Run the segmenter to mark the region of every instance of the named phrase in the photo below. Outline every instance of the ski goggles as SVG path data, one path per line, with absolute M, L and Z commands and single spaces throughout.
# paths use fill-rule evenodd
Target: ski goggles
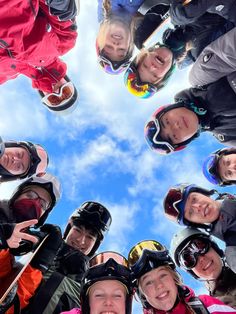
M 122 266 L 128 267 L 128 261 L 125 257 L 118 253 L 110 251 L 106 251 L 98 254 L 91 259 L 89 263 L 90 265 L 90 267 L 98 266 L 99 265 L 104 264 L 110 260 L 111 259 L 112 259 L 118 264 Z
M 126 72 L 124 76 L 125 85 L 130 93 L 137 97 L 145 99 L 151 97 L 157 92 L 157 88 L 152 84 L 147 82 L 141 82 L 139 75 L 137 70 L 133 69 L 133 67 L 129 67 Z
M 128 255 L 128 260 L 129 264 L 131 267 L 138 263 L 141 259 L 145 250 L 150 251 L 155 251 L 162 252 L 166 251 L 165 247 L 161 244 L 158 242 L 154 240 L 146 240 L 138 243 L 131 249 Z
M 209 250 L 211 246 L 210 242 L 208 240 L 204 239 L 195 239 L 188 242 L 188 243 L 182 250 L 179 254 L 179 260 L 180 264 L 184 269 L 189 270 L 195 267 L 196 266 L 199 255 L 205 255 Z
M 175 149 L 169 142 L 161 138 L 160 132 L 161 130 L 160 124 L 158 120 L 161 117 L 153 117 L 153 119 L 148 122 L 145 127 L 144 131 L 145 137 L 150 147 L 154 150 L 160 152 L 158 153 L 167 154 L 172 152 L 176 150 Z
M 100 66 L 104 69 L 106 73 L 113 75 L 119 75 L 121 73 L 129 66 L 130 62 L 130 61 L 125 60 L 122 64 L 122 62 L 117 62 L 118 65 L 119 63 L 118 67 L 115 67 L 111 61 L 105 57 L 100 55 L 98 57 L 98 62 Z
M 42 99 L 42 102 L 48 106 L 51 107 L 57 106 L 61 106 L 65 104 L 73 98 L 75 90 L 72 82 L 68 82 L 59 87 L 59 92 L 56 93 L 56 92 L 45 95 Z
M 170 189 L 169 190 L 164 201 L 164 207 L 165 213 L 168 217 L 169 218 L 174 221 L 179 221 L 179 220 L 181 213 L 181 208 L 177 207 L 177 205 L 183 200 L 184 192 L 184 188 L 178 187 L 179 188 L 174 188 L 174 187 Z
M 209 155 L 204 162 L 203 167 L 203 173 L 207 180 L 213 184 L 217 184 L 221 183 L 221 179 L 220 181 L 218 177 L 217 179 L 217 176 L 210 172 L 212 168 L 216 170 L 216 165 L 219 159 L 219 156 L 217 155 Z
M 94 202 L 86 202 L 82 204 L 80 208 L 82 213 L 84 210 L 86 213 L 91 215 L 91 221 L 93 215 L 96 214 L 96 223 L 99 216 L 99 221 L 104 228 L 106 228 L 106 226 L 110 226 L 112 220 L 111 216 L 109 212 L 105 207 L 98 203 Z M 82 218 L 82 214 L 81 212 L 81 216 Z

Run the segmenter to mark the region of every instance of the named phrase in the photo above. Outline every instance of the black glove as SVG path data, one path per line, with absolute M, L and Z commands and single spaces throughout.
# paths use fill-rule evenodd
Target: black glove
M 62 236 L 60 227 L 56 225 L 48 224 L 44 224 L 40 229 L 40 231 L 46 234 L 48 234 L 48 236 L 44 243 L 30 263 L 32 267 L 36 268 L 44 272 L 52 265 L 53 261 L 58 250 L 61 245 L 62 241 Z
M 0 249 L 4 249 L 8 248 L 8 245 L 6 241 L 10 238 L 13 232 L 15 225 L 14 223 L 1 223 L 0 226 Z
M 77 14 L 77 8 L 75 2 L 75 0 L 65 0 L 61 1 L 55 0 L 47 0 L 46 3 L 47 4 L 49 8 L 50 14 L 56 16 L 62 21 L 67 21 L 75 18 Z

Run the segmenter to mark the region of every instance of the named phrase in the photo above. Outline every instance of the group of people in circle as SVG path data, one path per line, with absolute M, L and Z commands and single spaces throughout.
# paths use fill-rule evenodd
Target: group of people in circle
M 16 256 L 21 256 L 33 251 L 44 240 L 41 246 L 18 281 L 16 290 L 0 306 L 1 313 L 20 313 L 48 314 L 65 313 L 100 314 L 104 313 L 131 314 L 133 297 L 135 293 L 142 303 L 144 313 L 216 313 L 236 313 L 235 260 L 235 196 L 227 193 L 220 194 L 215 190 L 207 190 L 194 184 L 179 184 L 170 188 L 164 200 L 164 214 L 171 220 L 186 227 L 173 236 L 169 250 L 156 240 L 146 240 L 139 242 L 131 248 L 127 258 L 116 252 L 108 251 L 96 254 L 112 222 L 111 212 L 98 201 L 86 201 L 77 208 L 68 219 L 63 234 L 59 226 L 45 223 L 48 216 L 61 197 L 60 181 L 46 171 L 49 160 L 47 152 L 41 145 L 28 142 L 5 141 L 0 140 L 0 181 L 5 182 L 18 179 L 23 180 L 9 199 L 0 201 L 0 277 L 3 282 L 13 273 Z M 235 25 L 236 1 L 174 0 L 153 1 L 135 0 L 98 0 L 98 11 L 99 31 L 95 42 L 99 65 L 109 74 L 116 75 L 124 74 L 125 85 L 131 94 L 143 99 L 150 98 L 166 87 L 175 70 L 194 64 L 190 72 L 190 82 L 194 86 L 175 95 L 175 103 L 159 107 L 145 125 L 145 137 L 150 147 L 158 153 L 167 154 L 183 149 L 204 131 L 209 131 L 222 143 L 235 146 L 235 102 L 236 98 L 235 45 L 236 40 Z M 77 37 L 76 20 L 79 10 L 79 0 L 58 1 L 54 0 L 12 1 L 7 3 L 3 0 L 1 20 L 2 32 L 0 47 L 1 69 L 0 80 L 1 84 L 22 74 L 31 79 L 33 88 L 37 89 L 43 104 L 50 110 L 57 113 L 71 113 L 77 106 L 78 91 L 67 75 L 67 66 L 59 57 L 74 47 Z M 208 156 L 203 166 L 203 171 L 209 182 L 223 186 L 236 184 L 236 152 L 233 147 L 220 149 Z M 196 279 L 204 280 L 210 295 L 195 296 L 192 289 L 184 285 L 175 265 L 185 270 Z M 161 43 L 157 43 L 151 47 L 144 47 L 144 43 L 150 35 L 169 15 L 172 25 L 163 34 Z M 212 235 L 225 242 L 225 251 L 212 239 Z M 141 51 L 134 57 L 134 45 Z

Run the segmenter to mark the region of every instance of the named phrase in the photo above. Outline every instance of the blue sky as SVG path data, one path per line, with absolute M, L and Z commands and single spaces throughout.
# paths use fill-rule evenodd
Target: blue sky
M 42 144 L 48 152 L 50 157 L 48 172 L 57 175 L 61 182 L 63 191 L 62 198 L 49 217 L 48 222 L 58 224 L 64 229 L 69 216 L 83 201 L 94 200 L 103 203 L 111 212 L 113 219 L 111 228 L 100 250 L 115 250 L 127 256 L 129 250 L 136 242 L 146 239 L 156 239 L 168 247 L 172 236 L 176 232 L 178 227 L 163 216 L 162 200 L 170 185 L 182 182 L 196 183 L 207 188 L 214 188 L 211 184 L 207 182 L 201 172 L 201 166 L 204 159 L 209 153 L 223 146 L 218 143 L 211 134 L 204 134 L 186 149 L 170 156 L 160 156 L 149 149 L 144 139 L 143 129 L 146 121 L 158 106 L 173 102 L 173 96 L 179 91 L 189 86 L 187 78 L 188 70 L 176 71 L 167 87 L 149 100 L 140 100 L 129 94 L 123 83 L 123 77 L 109 76 L 100 69 L 96 61 L 95 40 L 98 27 L 95 2 L 91 0 L 81 2 L 81 10 L 78 19 L 78 38 L 76 47 L 63 58 L 68 64 L 68 74 L 78 89 L 80 99 L 78 108 L 73 114 L 64 117 L 58 116 L 50 112 L 41 104 L 37 91 L 33 90 L 28 79 L 22 76 L 1 86 L 0 108 L 1 112 L 0 133 L 4 140 L 26 140 Z M 0 185 L 1 198 L 6 198 L 11 195 L 16 183 L 9 183 Z M 198 291 L 202 291 L 203 284 L 194 280 L 183 272 L 186 285 L 187 283 Z M 134 312 L 142 312 L 136 303 Z M 223 191 L 233 191 L 228 188 Z

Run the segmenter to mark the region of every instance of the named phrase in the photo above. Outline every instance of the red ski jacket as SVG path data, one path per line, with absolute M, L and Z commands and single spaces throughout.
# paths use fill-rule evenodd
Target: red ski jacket
M 17 292 L 20 302 L 20 306 L 22 310 L 27 305 L 28 305 L 30 298 L 34 295 L 35 291 L 38 287 L 41 282 L 42 278 L 42 274 L 40 270 L 35 269 L 29 265 L 27 267 L 21 276 L 18 282 L 18 287 Z M 0 266 L 1 264 L 0 273 L 0 281 L 9 276 L 13 268 L 14 262 L 14 257 L 10 254 L 8 249 L 6 250 L 0 250 Z M 13 314 L 14 310 L 13 306 L 5 313 L 8 314 Z
M 65 21 L 60 21 L 57 17 L 50 14 L 49 9 L 44 0 L 0 0 L 0 23 L 1 27 L 0 32 L 0 85 L 8 80 L 16 78 L 20 74 L 28 76 L 32 81 L 33 87 L 46 92 L 52 92 L 54 84 L 66 75 L 66 64 L 58 58 L 74 47 L 77 37 L 76 26 L 75 22 L 71 20 Z

